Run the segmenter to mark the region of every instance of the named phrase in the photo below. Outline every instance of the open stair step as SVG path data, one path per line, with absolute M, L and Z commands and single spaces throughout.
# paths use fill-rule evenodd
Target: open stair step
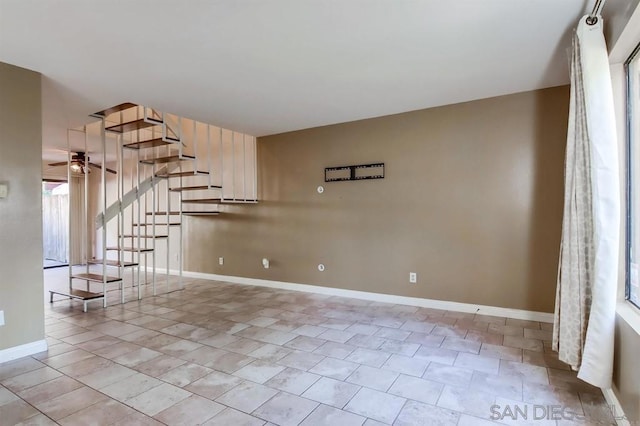
M 155 226 L 181 226 L 181 223 L 176 223 L 170 222 L 172 223 L 156 223 Z M 138 224 L 134 223 L 133 226 L 147 227 L 151 227 L 155 225 L 151 223 L 146 223 Z
M 93 282 L 102 283 L 106 281 L 107 283 L 123 281 L 120 277 L 108 276 L 104 276 L 99 274 L 87 273 L 78 273 L 76 274 L 72 274 L 70 278 Z
M 205 171 L 184 171 L 182 172 L 174 172 L 170 173 L 162 172 L 157 173 L 155 176 L 159 178 L 164 178 L 185 177 L 201 175 L 209 175 L 209 172 Z
M 168 238 L 168 235 L 164 234 L 160 235 L 140 235 L 139 236 L 141 239 L 145 238 L 151 239 L 155 238 L 156 239 Z M 138 238 L 138 236 L 138 235 L 123 235 L 120 237 L 127 238 Z
M 122 247 L 112 246 L 110 247 L 106 247 L 106 250 L 111 251 L 117 251 L 136 252 L 152 252 L 154 248 L 146 248 L 126 247 Z
M 92 116 L 105 117 L 114 113 L 126 110 L 132 108 L 137 107 L 137 105 L 132 103 L 126 102 L 106 109 L 95 113 Z
M 171 188 L 168 190 L 175 192 L 189 191 L 196 190 L 201 190 L 218 189 L 222 189 L 222 187 L 221 186 L 213 185 L 201 185 L 197 186 L 193 186 L 177 187 Z
M 220 212 L 214 211 L 183 211 L 183 215 L 186 216 L 216 216 L 220 214 Z
M 174 142 L 166 141 L 161 138 L 157 138 L 153 139 L 136 142 L 130 143 L 123 145 L 124 149 L 125 148 L 137 150 L 147 148 L 151 148 L 163 146 L 170 145 L 174 144 Z
M 240 204 L 257 203 L 259 200 L 249 199 L 229 199 L 211 198 L 209 199 L 183 199 L 181 203 L 202 204 Z
M 106 127 L 104 130 L 118 133 L 122 133 L 127 132 L 144 129 L 150 127 L 156 126 L 160 123 L 151 123 L 142 119 L 132 121 L 128 122 L 110 126 Z
M 121 263 L 117 260 L 106 260 L 105 264 L 108 266 L 116 267 L 120 267 Z M 93 265 L 101 265 L 103 264 L 103 260 L 97 259 L 96 260 L 92 260 L 88 262 L 88 264 Z M 139 263 L 131 262 L 123 262 L 122 265 L 124 267 L 131 267 L 139 265 L 137 264 Z
M 174 162 L 195 160 L 195 156 L 183 155 L 181 157 L 178 155 L 171 155 L 173 156 L 160 157 L 140 160 L 140 163 L 145 164 L 151 165 L 156 164 L 164 164 Z
M 182 200 L 182 203 L 197 204 L 217 204 L 221 203 L 221 199 L 219 198 L 212 198 L 210 199 L 190 199 Z

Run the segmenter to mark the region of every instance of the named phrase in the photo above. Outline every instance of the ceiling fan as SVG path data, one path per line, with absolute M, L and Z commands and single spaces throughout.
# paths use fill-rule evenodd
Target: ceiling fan
M 53 167 L 66 165 L 69 164 L 69 167 L 72 173 L 86 174 L 90 173 L 90 166 L 101 170 L 103 166 L 90 162 L 90 158 L 86 156 L 84 152 L 78 151 L 79 152 L 72 153 L 71 162 L 66 161 L 53 163 L 49 163 L 48 165 Z M 116 171 L 108 168 L 105 168 L 106 171 L 113 174 L 116 174 Z

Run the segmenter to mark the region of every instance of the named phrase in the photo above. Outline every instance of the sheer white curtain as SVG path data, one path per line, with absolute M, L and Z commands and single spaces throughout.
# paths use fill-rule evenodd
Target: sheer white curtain
M 553 338 L 553 347 L 559 354 L 559 358 L 577 370 L 579 378 L 601 388 L 610 388 L 613 363 L 613 348 L 617 278 L 620 214 L 618 160 L 612 90 L 607 51 L 603 34 L 601 16 L 595 25 L 586 24 L 586 16 L 580 20 L 574 36 L 571 66 L 571 92 L 565 170 L 565 198 Z

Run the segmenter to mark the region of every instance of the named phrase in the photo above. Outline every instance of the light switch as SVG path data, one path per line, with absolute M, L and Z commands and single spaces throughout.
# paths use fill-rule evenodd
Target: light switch
M 0 199 L 5 198 L 7 198 L 8 194 L 8 184 L 4 183 L 0 183 Z

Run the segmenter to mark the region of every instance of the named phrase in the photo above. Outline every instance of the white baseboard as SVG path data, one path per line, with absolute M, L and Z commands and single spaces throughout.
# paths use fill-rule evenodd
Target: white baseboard
M 221 281 L 238 284 L 273 288 L 352 298 L 387 303 L 391 303 L 421 307 L 487 315 L 549 323 L 553 323 L 553 313 L 548 313 L 490 306 L 420 298 L 376 293 L 296 283 L 232 276 L 187 271 L 183 271 L 183 277 Z M 170 270 L 171 275 L 178 275 L 179 271 L 175 270 Z
M 1 350 L 0 351 L 0 364 L 20 358 L 42 352 L 46 351 L 48 348 L 46 340 L 43 339 L 25 344 Z
M 618 426 L 631 426 L 630 421 L 626 417 L 624 413 L 623 409 L 613 389 L 609 388 L 610 389 L 602 389 L 603 393 L 608 405 L 611 407 L 614 418 Z

